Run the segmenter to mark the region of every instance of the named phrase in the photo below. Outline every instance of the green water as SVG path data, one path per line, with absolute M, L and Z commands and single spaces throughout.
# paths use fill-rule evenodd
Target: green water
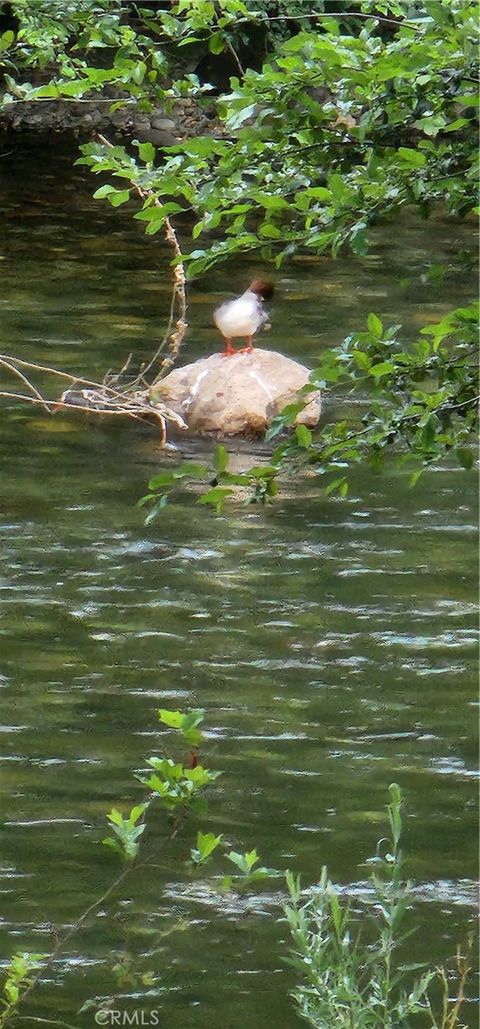
M 362 864 L 384 832 L 387 785 L 395 779 L 407 792 L 406 847 L 418 902 L 409 919 L 419 929 L 409 943 L 409 956 L 435 962 L 451 957 L 475 918 L 476 838 L 476 486 L 474 474 L 448 466 L 427 474 L 411 492 L 402 473 L 378 478 L 365 469 L 355 475 L 348 500 L 323 498 L 313 477 L 288 487 L 275 506 L 266 510 L 236 506 L 219 518 L 194 506 L 193 498 L 170 508 L 148 529 L 135 503 L 161 459 L 155 434 L 147 428 L 46 415 L 32 408 L 4 401 L 0 429 L 2 571 L 0 575 L 0 823 L 0 954 L 52 948 L 52 925 L 59 934 L 110 884 L 118 869 L 115 857 L 99 844 L 110 805 L 128 806 L 140 798 L 133 776 L 150 753 L 179 752 L 157 724 L 157 707 L 206 708 L 206 763 L 225 772 L 210 791 L 210 817 L 201 823 L 241 850 L 256 846 L 264 863 L 301 872 L 306 885 L 315 880 L 323 863 L 352 896 L 361 895 L 367 872 Z M 295 980 L 284 964 L 287 932 L 279 918 L 283 887 L 280 879 L 246 895 L 218 893 L 204 875 L 193 884 L 182 863 L 192 842 L 189 828 L 167 847 L 161 816 L 147 837 L 157 868 L 139 870 L 100 910 L 99 916 L 72 939 L 26 1014 L 65 1020 L 80 1028 L 94 1026 L 93 1013 L 76 1014 L 86 997 L 116 992 L 110 967 L 123 951 L 160 978 L 154 987 L 123 984 L 116 1008 L 158 1012 L 162 1029 L 285 1027 L 301 1025 L 286 997 Z M 125 209 L 114 211 L 91 199 L 92 179 L 81 169 L 71 170 L 71 155 L 14 138 L 1 144 L 1 351 L 98 378 L 132 354 L 134 367 L 148 356 L 163 333 L 171 293 L 165 253 L 159 237 L 147 238 Z M 474 247 L 472 225 L 439 219 L 423 224 L 407 220 L 376 229 L 375 246 L 366 261 L 298 261 L 279 273 L 268 345 L 312 364 L 321 349 L 361 326 L 370 309 L 411 331 L 475 295 L 475 279 L 461 253 Z M 255 265 L 221 267 L 191 288 L 186 361 L 219 347 L 210 314 L 217 299 L 243 286 Z M 444 284 L 428 281 L 431 262 L 446 266 Z M 474 1026 L 476 1001 L 470 1000 L 464 1019 Z

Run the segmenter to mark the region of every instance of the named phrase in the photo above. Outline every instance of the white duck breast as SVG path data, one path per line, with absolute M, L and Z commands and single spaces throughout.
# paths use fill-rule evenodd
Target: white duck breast
M 246 337 L 253 335 L 267 319 L 262 303 L 258 295 L 250 290 L 246 290 L 239 298 L 223 303 L 214 313 L 214 323 L 225 338 Z

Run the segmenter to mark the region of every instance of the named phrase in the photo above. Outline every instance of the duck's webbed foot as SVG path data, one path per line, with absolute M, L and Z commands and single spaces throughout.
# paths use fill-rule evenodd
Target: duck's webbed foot
M 225 338 L 225 350 L 221 354 L 222 357 L 226 357 L 233 356 L 236 352 L 232 345 L 232 341 L 231 338 Z
M 239 350 L 238 353 L 249 353 L 253 351 L 253 336 L 248 336 L 247 339 L 247 346 Z

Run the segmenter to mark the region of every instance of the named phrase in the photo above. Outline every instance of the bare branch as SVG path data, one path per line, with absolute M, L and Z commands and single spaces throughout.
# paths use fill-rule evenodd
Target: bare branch
M 168 344 L 170 355 L 162 361 L 160 372 L 154 381 L 161 377 L 174 363 L 177 357 L 187 328 L 186 313 L 186 281 L 181 251 L 174 228 L 167 216 L 164 222 L 165 238 L 175 254 L 176 262 L 173 268 L 173 287 L 167 331 L 157 351 L 134 379 L 122 386 L 122 379 L 131 361 L 131 354 L 118 373 L 107 372 L 101 383 L 51 367 L 24 360 L 7 354 L 0 354 L 0 367 L 19 379 L 27 389 L 27 394 L 0 389 L 0 397 L 39 405 L 51 415 L 60 410 L 82 411 L 90 415 L 112 415 L 132 418 L 138 421 L 155 420 L 160 427 L 161 443 L 165 444 L 167 423 L 171 423 L 182 429 L 186 428 L 184 420 L 175 412 L 163 405 L 151 405 L 149 397 L 149 385 L 146 376 Z M 28 376 L 29 371 L 63 379 L 68 385 L 59 399 L 46 399 Z M 161 207 L 161 203 L 151 190 L 145 190 L 132 181 L 132 186 L 142 200 L 152 197 L 155 205 Z M 98 135 L 100 142 L 111 149 L 112 145 L 104 136 Z M 177 319 L 173 328 L 175 307 L 177 307 Z
M 50 414 L 50 409 L 47 402 L 36 388 L 24 374 L 12 363 L 7 359 L 0 357 L 0 366 L 4 367 L 22 380 L 27 387 L 44 407 Z
M 174 283 L 174 298 L 178 305 L 178 315 L 174 331 L 170 334 L 171 320 L 168 327 L 170 356 L 162 361 L 160 373 L 154 381 L 163 376 L 173 365 L 178 355 L 188 326 L 186 319 L 187 310 L 186 297 L 186 279 L 184 266 L 182 260 L 182 254 L 175 231 L 170 220 L 167 216 L 164 221 L 165 237 L 168 243 L 173 250 L 177 261 L 173 269 Z M 132 187 L 144 202 L 148 197 L 153 197 L 154 206 L 161 208 L 162 205 L 152 190 L 143 188 L 133 181 L 129 180 Z M 99 141 L 108 148 L 113 149 L 113 145 L 103 134 L 96 134 Z M 161 352 L 164 345 L 163 341 L 157 353 Z

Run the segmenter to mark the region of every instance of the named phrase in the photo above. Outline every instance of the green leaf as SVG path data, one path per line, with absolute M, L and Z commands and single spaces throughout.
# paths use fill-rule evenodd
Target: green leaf
M 341 492 L 344 488 L 346 484 L 348 490 L 348 483 L 345 477 L 344 477 L 337 478 L 333 480 L 326 486 L 324 491 L 327 496 L 332 494 L 335 492 Z M 340 495 L 346 495 L 344 493 Z
M 211 833 L 205 834 L 199 831 L 197 835 L 197 848 L 191 850 L 192 861 L 198 865 L 206 862 L 214 851 L 219 845 L 223 837 L 221 833 L 218 837 Z
M 134 825 L 138 820 L 144 813 L 148 806 L 148 803 L 144 802 L 138 805 L 137 805 L 132 808 L 130 813 L 129 820 Z
M 220 54 L 224 52 L 225 46 L 225 39 L 223 33 L 219 31 L 212 34 L 209 41 L 209 49 L 212 54 Z
M 314 199 L 322 201 L 326 203 L 330 203 L 332 199 L 332 194 L 331 190 L 325 187 L 308 187 L 305 192 L 310 197 Z
M 350 234 L 350 245 L 353 252 L 359 257 L 364 257 L 368 251 L 368 241 L 366 233 L 367 225 L 365 221 L 360 221 L 355 224 Z
M 198 746 L 202 739 L 202 732 L 197 728 L 203 721 L 205 713 L 203 709 L 195 709 L 184 715 L 181 731 L 187 742 L 194 746 Z M 196 769 L 192 771 L 192 777 L 195 778 L 195 773 L 200 774 Z
M 109 184 L 107 184 L 100 187 L 94 192 L 93 197 L 95 199 L 103 199 L 111 194 L 116 192 L 116 188 Z
M 450 132 L 457 131 L 470 123 L 468 118 L 459 118 L 454 121 L 449 123 L 444 126 L 444 132 Z
M 230 861 L 235 864 L 244 875 L 248 875 L 251 871 L 254 865 L 258 863 L 259 859 L 256 851 L 254 848 L 252 851 L 242 854 L 231 850 L 227 856 Z
M 202 734 L 198 727 L 202 723 L 205 713 L 203 709 L 195 709 L 185 714 L 179 711 L 170 711 L 167 709 L 159 709 L 158 713 L 160 721 L 169 727 L 181 732 L 186 741 L 193 746 L 197 746 L 201 742 Z M 157 762 L 152 762 L 155 768 L 159 767 Z M 161 768 L 165 767 L 162 763 Z
M 359 350 L 354 350 L 352 354 L 352 359 L 357 368 L 362 371 L 369 371 L 372 365 L 372 358 L 368 354 L 363 351 Z
M 177 729 L 181 729 L 181 728 L 185 715 L 179 711 L 170 711 L 167 709 L 159 709 L 158 714 L 160 721 L 171 728 Z
M 160 227 L 163 223 L 168 212 L 165 208 L 170 207 L 171 211 L 171 205 L 164 205 L 159 203 L 159 204 L 145 206 L 139 211 L 135 213 L 134 218 L 138 220 L 156 224 Z M 177 204 L 177 210 L 181 209 Z
M 259 234 L 263 237 L 267 239 L 282 239 L 282 232 L 280 228 L 271 222 L 263 222 L 259 227 Z
M 153 163 L 155 156 L 156 152 L 154 147 L 152 143 L 148 141 L 140 143 L 134 140 L 133 143 L 138 145 L 138 150 L 140 158 L 146 163 Z
M 383 325 L 381 320 L 374 313 L 370 313 L 367 320 L 367 325 L 369 332 L 379 339 L 383 337 Z
M 235 130 L 241 127 L 244 123 L 246 121 L 251 118 L 255 111 L 257 104 L 253 103 L 236 112 L 236 113 L 227 118 L 227 125 L 230 130 Z
M 145 520 L 145 525 L 150 525 L 161 511 L 164 510 L 168 503 L 170 493 L 168 492 L 161 495 L 151 508 Z
M 407 164 L 411 167 L 418 169 L 423 167 L 427 164 L 427 159 L 423 153 L 413 149 L 404 147 L 400 147 L 397 152 L 398 156 Z
M 376 379 L 381 377 L 392 373 L 396 371 L 396 367 L 392 362 L 386 361 L 387 362 L 382 362 L 372 366 L 370 369 L 370 375 Z
M 458 447 L 455 451 L 456 456 L 459 463 L 464 469 L 469 470 L 473 467 L 474 462 L 475 458 L 473 449 L 465 447 Z
M 480 92 L 475 94 L 467 94 L 459 96 L 454 96 L 454 103 L 466 107 L 470 107 L 474 108 L 480 106 Z
M 166 485 L 171 485 L 174 481 L 175 478 L 173 469 L 165 472 L 159 473 L 150 480 L 148 484 L 150 490 L 155 490 L 162 487 Z
M 0 37 L 0 51 L 4 51 L 7 50 L 15 38 L 15 33 L 11 30 L 6 30 Z
M 108 195 L 108 200 L 112 207 L 117 207 L 127 202 L 130 198 L 130 190 L 123 190 L 119 191 L 115 190 L 114 192 Z
M 443 130 L 447 122 L 444 116 L 440 114 L 423 117 L 414 122 L 414 126 L 422 130 L 427 136 L 435 138 L 441 130 Z
M 213 458 L 213 462 L 215 470 L 220 474 L 226 470 L 228 466 L 228 459 L 229 461 L 228 453 L 225 447 L 219 444 L 215 448 Z
M 173 471 L 173 479 L 192 478 L 204 478 L 211 473 L 207 465 L 200 464 L 196 462 L 184 462 Z
M 143 83 L 147 69 L 146 63 L 140 60 L 134 67 L 131 73 L 131 78 L 137 85 L 141 85 Z
M 19 989 L 12 981 L 7 979 L 4 986 L 4 992 L 10 1004 L 15 1005 L 18 1000 L 20 993 Z
M 296 426 L 295 433 L 297 440 L 298 444 L 303 448 L 307 449 L 311 446 L 312 440 L 312 433 L 308 427 L 304 424 L 301 423 Z
M 413 472 L 409 478 L 408 484 L 410 488 L 414 488 L 420 478 L 423 474 L 425 470 L 423 467 L 421 467 Z
M 221 512 L 224 502 L 233 491 L 231 488 L 218 486 L 211 489 L 200 497 L 197 501 L 198 504 L 203 505 L 211 505 L 215 510 L 217 514 Z

